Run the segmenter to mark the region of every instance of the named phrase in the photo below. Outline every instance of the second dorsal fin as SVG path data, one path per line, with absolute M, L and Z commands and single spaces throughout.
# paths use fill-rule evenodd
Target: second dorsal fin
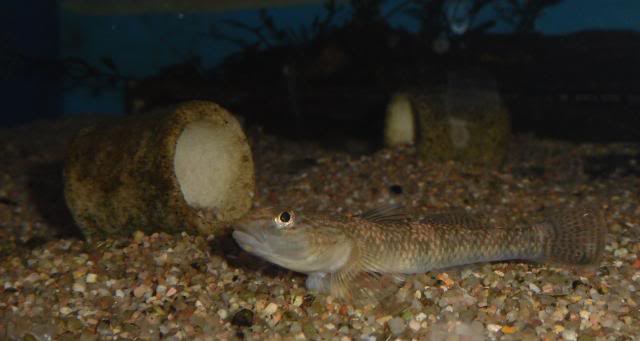
M 429 214 L 425 216 L 419 222 L 436 225 L 441 225 L 463 227 L 473 229 L 486 229 L 490 226 L 464 212 L 459 212 L 455 211 L 453 212 L 446 212 Z

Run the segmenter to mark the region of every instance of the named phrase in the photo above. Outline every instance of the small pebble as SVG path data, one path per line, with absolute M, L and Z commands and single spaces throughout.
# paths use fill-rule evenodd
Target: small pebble
M 565 332 L 565 330 L 564 326 L 557 324 L 555 325 L 554 325 L 553 329 L 554 333 L 559 334 L 563 332 L 564 330 Z
M 138 244 L 142 243 L 142 242 L 144 239 L 145 235 L 143 231 L 138 230 L 134 232 L 133 237 L 134 242 Z
M 163 285 L 157 285 L 156 288 L 156 294 L 160 296 L 164 296 L 165 295 L 167 291 L 167 287 Z
M 292 334 L 297 334 L 301 332 L 302 331 L 302 327 L 300 323 L 296 321 L 291 324 L 289 331 Z M 235 319 L 235 316 L 234 317 Z M 232 323 L 233 325 L 233 322 Z
M 95 283 L 97 282 L 97 278 L 98 278 L 97 274 L 92 273 L 88 273 L 90 274 L 87 274 L 86 279 L 85 278 L 86 283 L 91 283 L 89 284 Z
M 32 273 L 28 276 L 23 280 L 28 283 L 33 283 L 39 280 L 40 278 L 40 276 L 36 273 Z
M 150 289 L 149 287 L 143 284 L 144 285 L 140 285 L 135 288 L 134 287 L 133 293 L 135 297 L 139 298 L 145 295 Z
M 268 315 L 273 315 L 278 309 L 278 305 L 272 302 L 268 304 L 263 311 L 263 314 Z
M 409 323 L 409 327 L 413 332 L 420 330 L 421 326 L 420 322 L 419 322 L 415 320 L 411 320 Z
M 621 249 L 616 249 L 614 252 L 614 256 L 617 258 L 622 258 L 626 256 L 627 256 L 628 252 L 629 251 L 625 248 L 619 248 Z
M 237 312 L 234 315 L 231 322 L 233 325 L 240 326 L 249 327 L 253 325 L 253 321 L 254 315 L 253 311 L 252 311 L 248 309 L 242 309 Z
M 565 340 L 570 341 L 576 341 L 577 339 L 577 335 L 576 331 L 568 329 L 562 332 L 562 336 Z
M 509 326 L 503 326 L 501 329 L 502 333 L 507 334 L 512 334 L 518 331 L 518 329 L 517 327 Z
M 402 333 L 405 329 L 406 328 L 405 321 L 401 318 L 397 317 L 388 321 L 388 325 L 391 331 L 394 335 L 398 335 Z
M 72 287 L 73 291 L 76 292 L 84 293 L 86 291 L 86 287 L 83 283 L 75 282 Z
M 64 306 L 59 309 L 61 310 L 59 310 L 62 315 L 65 316 L 71 313 L 72 311 L 72 309 L 67 306 Z
M 541 293 L 541 289 L 535 284 L 533 283 L 529 283 L 529 289 L 535 293 L 537 294 Z
M 502 329 L 502 327 L 501 325 L 493 324 L 488 324 L 486 329 L 493 333 L 496 333 Z
M 389 321 L 393 318 L 391 315 L 388 315 L 381 317 L 375 320 L 379 325 L 383 325 Z
M 166 284 L 172 286 L 174 286 L 178 284 L 178 278 L 175 276 L 168 276 L 166 280 Z
M 297 307 L 300 307 L 304 301 L 304 300 L 303 296 L 296 296 L 294 299 L 292 304 Z
M 223 320 L 227 318 L 228 317 L 228 313 L 227 311 L 223 309 L 219 309 L 217 312 L 217 314 L 220 318 L 221 319 Z

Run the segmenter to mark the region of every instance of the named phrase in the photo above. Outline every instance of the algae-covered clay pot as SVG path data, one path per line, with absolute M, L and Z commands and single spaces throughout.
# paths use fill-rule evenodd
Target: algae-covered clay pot
M 82 130 L 72 142 L 64 172 L 66 201 L 78 226 L 88 239 L 130 234 L 137 229 L 146 232 L 198 232 L 204 234 L 215 233 L 229 222 L 242 216 L 250 209 L 254 193 L 254 169 L 250 147 L 239 123 L 228 111 L 214 103 L 202 101 L 191 101 L 144 115 L 131 116 L 107 125 L 98 125 Z
M 471 164 L 475 164 L 495 167 L 500 165 L 504 157 L 510 133 L 510 121 L 508 113 L 496 92 L 479 90 L 471 90 L 467 92 L 461 92 L 452 101 L 449 94 L 439 93 L 418 95 L 414 97 L 414 104 L 418 117 L 418 152 L 423 158 L 433 160 L 456 160 Z M 459 103 L 450 103 L 455 100 Z
M 470 164 L 494 167 L 500 165 L 504 157 L 511 130 L 509 113 L 502 100 L 496 86 L 489 81 L 489 85 L 481 85 L 464 81 L 450 81 L 447 87 L 423 89 L 411 89 L 395 94 L 387 109 L 385 124 L 385 145 L 390 147 L 400 144 L 415 144 L 420 156 L 425 159 L 438 161 L 455 160 Z

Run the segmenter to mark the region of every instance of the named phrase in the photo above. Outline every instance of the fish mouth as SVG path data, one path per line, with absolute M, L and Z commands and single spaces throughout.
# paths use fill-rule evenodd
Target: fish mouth
M 237 229 L 233 231 L 232 236 L 236 241 L 241 248 L 247 252 L 252 253 L 258 255 L 264 255 L 269 250 L 265 250 L 269 247 L 266 244 L 263 236 L 256 236 L 252 234 L 242 230 Z

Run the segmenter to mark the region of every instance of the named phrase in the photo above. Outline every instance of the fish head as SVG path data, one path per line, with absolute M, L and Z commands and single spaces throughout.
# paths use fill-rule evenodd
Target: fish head
M 333 222 L 324 218 L 306 217 L 291 210 L 262 209 L 252 212 L 235 224 L 233 234 L 234 239 L 242 249 L 275 264 L 294 271 L 303 273 L 330 272 L 336 271 L 348 261 L 351 251 L 351 242 L 345 233 L 336 227 L 339 222 Z

